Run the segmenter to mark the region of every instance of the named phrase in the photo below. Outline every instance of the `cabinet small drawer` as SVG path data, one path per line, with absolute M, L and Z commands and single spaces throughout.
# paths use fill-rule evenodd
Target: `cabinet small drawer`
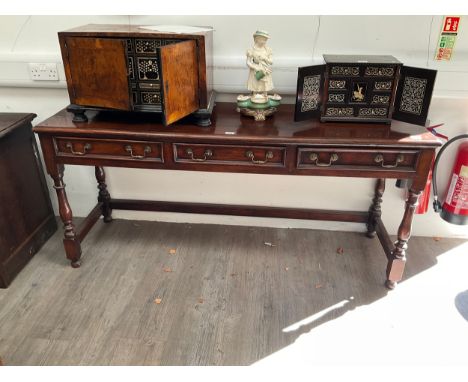
M 163 162 L 163 152 L 162 143 L 158 142 L 137 141 L 123 140 L 112 140 L 112 141 L 97 139 L 69 138 L 63 137 L 59 137 L 54 139 L 57 156 L 78 157 L 99 157 L 120 160 L 139 160 Z
M 285 163 L 285 147 L 250 146 L 218 145 L 188 144 L 179 144 L 177 143 L 173 145 L 174 155 L 174 161 L 177 163 L 198 163 L 235 164 L 258 166 L 263 166 L 284 167 Z
M 418 150 L 390 150 L 392 149 L 377 150 L 332 148 L 329 148 L 299 148 L 297 160 L 297 168 L 303 168 L 350 167 L 380 169 L 384 170 L 411 171 L 415 171 L 418 155 Z

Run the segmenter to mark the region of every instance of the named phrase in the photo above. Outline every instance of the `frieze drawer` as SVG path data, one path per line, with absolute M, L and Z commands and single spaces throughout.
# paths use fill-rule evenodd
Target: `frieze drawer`
M 124 160 L 143 160 L 148 161 L 163 162 L 163 152 L 162 143 L 158 142 L 137 141 L 129 140 L 114 140 L 110 141 L 102 139 L 91 139 L 58 137 L 54 139 L 55 149 L 58 156 L 67 157 L 94 157 L 92 158 L 100 157 L 109 159 Z
M 327 147 L 327 148 L 298 148 L 297 169 L 314 168 L 355 167 L 359 169 L 369 168 L 376 169 L 414 172 L 416 168 L 418 155 L 418 151 L 414 150 L 357 150 Z
M 219 145 L 185 144 L 173 144 L 174 156 L 175 163 L 206 163 L 247 165 L 258 166 L 281 167 L 285 166 L 285 147 L 251 146 Z

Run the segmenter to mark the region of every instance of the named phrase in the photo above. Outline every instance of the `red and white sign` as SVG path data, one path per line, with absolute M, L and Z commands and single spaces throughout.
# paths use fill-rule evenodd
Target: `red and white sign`
M 443 32 L 455 32 L 455 34 L 458 30 L 459 23 L 460 21 L 460 17 L 448 16 L 446 16 L 444 20 Z
M 436 50 L 435 60 L 442 61 L 450 61 L 452 57 L 457 36 L 461 17 L 459 16 L 445 16 L 442 23 L 442 26 Z

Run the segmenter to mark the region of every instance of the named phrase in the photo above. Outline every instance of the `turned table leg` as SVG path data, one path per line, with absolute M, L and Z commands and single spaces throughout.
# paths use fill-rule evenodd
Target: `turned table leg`
M 57 165 L 56 170 L 51 176 L 54 182 L 54 189 L 56 190 L 59 207 L 59 213 L 64 226 L 64 237 L 63 241 L 67 257 L 71 262 L 71 266 L 75 268 L 80 267 L 81 249 L 81 245 L 73 223 L 73 216 L 71 208 L 69 204 L 65 190 L 65 185 L 63 181 L 64 165 Z
M 412 221 L 415 209 L 416 208 L 421 191 L 417 192 L 410 190 L 406 203 L 404 215 L 398 230 L 398 239 L 395 243 L 395 247 L 392 252 L 392 257 L 388 262 L 386 275 L 387 274 L 386 286 L 390 289 L 394 289 L 396 285 L 402 278 L 406 261 L 406 255 L 407 243 L 410 237 Z
M 99 194 L 98 195 L 98 201 L 103 203 L 102 208 L 102 214 L 105 222 L 107 223 L 112 221 L 112 211 L 110 207 L 110 202 L 111 198 L 109 193 L 107 189 L 107 186 L 105 182 L 105 172 L 103 167 L 95 166 L 95 176 L 98 183 Z
M 381 217 L 382 213 L 381 209 L 382 197 L 385 190 L 385 179 L 377 179 L 374 196 L 372 203 L 369 209 L 369 215 L 367 225 L 367 234 L 366 232 L 367 237 L 372 238 L 376 235 L 375 227 L 375 219 Z

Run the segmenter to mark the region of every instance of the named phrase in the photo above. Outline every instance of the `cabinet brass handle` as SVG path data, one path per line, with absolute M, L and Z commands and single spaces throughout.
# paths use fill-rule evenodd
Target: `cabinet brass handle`
M 144 154 L 142 155 L 137 155 L 133 154 L 133 149 L 131 145 L 127 145 L 126 144 L 125 149 L 129 154 L 130 152 L 130 156 L 135 159 L 145 159 L 147 154 L 151 153 L 151 147 L 147 145 L 147 146 L 144 147 Z
M 67 142 L 66 144 L 66 148 L 70 150 L 70 151 L 73 155 L 77 155 L 82 156 L 87 154 L 89 150 L 91 150 L 92 147 L 90 143 L 86 143 L 83 147 L 83 151 L 82 152 L 78 151 L 74 151 L 73 145 L 71 142 Z
M 187 148 L 186 151 L 187 155 L 189 155 L 191 160 L 193 161 L 202 162 L 206 161 L 208 159 L 213 156 L 213 154 L 212 150 L 208 149 L 205 150 L 203 158 L 196 158 L 195 159 L 193 150 L 191 148 Z
M 321 167 L 328 167 L 330 166 L 339 159 L 339 158 L 338 154 L 335 153 L 331 154 L 330 159 L 328 163 L 322 163 L 318 161 L 318 154 L 316 153 L 311 153 L 309 157 L 310 160 L 316 163 L 315 164 L 315 165 Z
M 404 155 L 402 154 L 398 154 L 396 158 L 396 160 L 394 164 L 385 164 L 384 158 L 382 154 L 377 154 L 374 160 L 376 163 L 380 163 L 381 165 L 381 167 L 388 168 L 393 168 L 397 167 L 400 163 L 404 161 Z
M 272 151 L 267 151 L 265 155 L 265 159 L 263 160 L 257 160 L 255 159 L 255 155 L 252 151 L 248 151 L 245 153 L 246 157 L 250 159 L 252 163 L 257 164 L 263 164 L 267 163 L 270 159 L 273 159 L 273 155 L 274 156 Z

